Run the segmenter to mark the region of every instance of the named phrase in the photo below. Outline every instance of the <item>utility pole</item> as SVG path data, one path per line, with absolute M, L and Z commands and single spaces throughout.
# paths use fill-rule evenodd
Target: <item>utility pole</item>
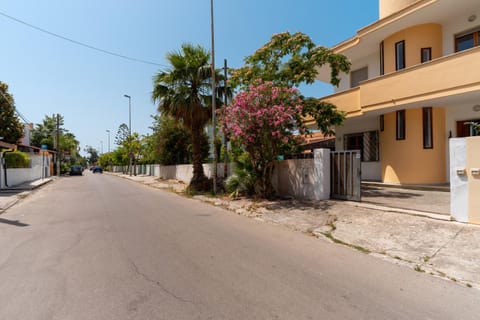
M 213 0 L 210 1 L 211 7 L 211 51 L 212 57 L 211 61 L 212 83 L 212 124 L 213 128 L 212 132 L 213 160 L 213 193 L 216 194 L 217 188 L 217 154 L 215 145 L 216 141 L 216 90 L 215 67 L 215 57 L 214 34 L 214 11 Z
M 228 175 L 228 159 L 227 136 L 225 132 L 223 135 L 224 155 L 224 179 L 226 179 Z M 227 95 L 228 91 L 228 85 L 227 87 L 228 81 L 228 74 L 227 63 L 227 59 L 224 59 L 224 107 L 226 107 L 228 103 L 228 99 Z
M 108 153 L 110 153 L 110 130 L 106 130 L 106 131 L 108 134 Z
M 56 166 L 57 168 L 57 176 L 60 177 L 60 143 L 59 139 L 60 135 L 60 116 L 57 112 L 57 117 L 56 128 L 57 126 L 56 134 L 56 138 L 57 160 Z
M 131 146 L 132 142 L 131 129 L 131 96 L 126 94 L 124 94 L 124 97 L 128 98 L 129 102 L 129 143 L 129 175 L 132 176 L 132 160 L 133 156 Z

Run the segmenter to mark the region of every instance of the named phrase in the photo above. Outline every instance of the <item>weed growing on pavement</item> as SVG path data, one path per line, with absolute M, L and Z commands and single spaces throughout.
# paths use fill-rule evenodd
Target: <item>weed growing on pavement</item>
M 420 265 L 416 265 L 414 268 L 415 271 L 425 273 L 425 270 L 422 269 Z
M 329 214 L 326 225 L 330 227 L 331 228 L 331 232 L 335 231 L 337 228 L 335 224 L 335 223 L 338 219 L 335 215 L 331 215 Z
M 350 247 L 359 251 L 367 254 L 371 253 L 371 251 L 363 247 L 356 245 L 350 244 L 336 238 L 329 232 L 323 232 L 322 234 L 326 237 L 328 238 L 335 243 L 343 245 Z
M 429 256 L 425 256 L 421 259 L 425 262 L 423 263 L 426 263 L 432 258 Z

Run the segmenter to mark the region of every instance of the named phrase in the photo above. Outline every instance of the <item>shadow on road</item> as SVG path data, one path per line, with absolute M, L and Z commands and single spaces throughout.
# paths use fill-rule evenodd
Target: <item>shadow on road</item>
M 11 225 L 19 227 L 25 227 L 30 225 L 21 222 L 17 220 L 11 220 L 0 218 L 0 223 L 8 224 Z

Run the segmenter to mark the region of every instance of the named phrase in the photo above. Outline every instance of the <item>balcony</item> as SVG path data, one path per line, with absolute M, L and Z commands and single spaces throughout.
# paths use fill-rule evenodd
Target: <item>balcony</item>
M 368 112 L 386 108 L 433 105 L 440 105 L 444 103 L 451 103 L 455 101 L 455 97 L 461 98 L 467 95 L 480 92 L 480 77 L 478 71 L 480 67 L 480 46 L 471 49 L 450 55 L 402 70 L 362 82 L 358 87 L 322 98 L 322 101 L 328 101 L 336 105 L 338 109 L 346 112 L 349 118 Z

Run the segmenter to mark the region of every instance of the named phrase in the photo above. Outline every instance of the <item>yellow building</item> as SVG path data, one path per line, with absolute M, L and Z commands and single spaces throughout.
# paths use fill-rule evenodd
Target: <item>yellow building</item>
M 334 52 L 347 56 L 352 63 L 350 75 L 343 74 L 341 83 L 334 94 L 323 98 L 347 113 L 347 118 L 343 126 L 336 129 L 336 150 L 362 149 L 362 179 L 405 184 L 440 184 L 449 182 L 448 140 L 452 137 L 460 137 L 472 135 L 468 122 L 480 119 L 480 0 L 379 0 L 380 20 L 359 30 L 356 35 L 333 47 Z M 329 70 L 322 68 L 319 73 L 319 80 L 328 82 L 330 78 Z

